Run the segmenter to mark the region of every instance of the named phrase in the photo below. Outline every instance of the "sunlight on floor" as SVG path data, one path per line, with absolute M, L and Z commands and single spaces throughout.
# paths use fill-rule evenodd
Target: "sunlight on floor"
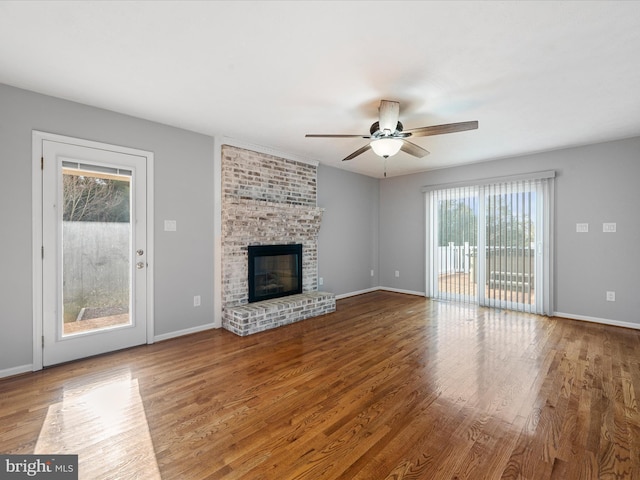
M 152 480 L 161 479 L 158 467 L 137 380 L 131 378 L 130 373 L 111 379 L 66 390 L 63 401 L 50 406 L 36 445 L 34 454 L 79 454 L 79 479 L 117 479 L 121 480 L 138 478 Z

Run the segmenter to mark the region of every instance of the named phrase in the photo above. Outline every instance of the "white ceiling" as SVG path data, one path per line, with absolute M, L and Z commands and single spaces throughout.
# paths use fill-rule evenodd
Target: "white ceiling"
M 384 160 L 369 152 L 346 163 L 340 160 L 366 143 L 364 139 L 310 139 L 305 133 L 368 133 L 381 99 L 400 101 L 400 117 L 405 129 L 478 119 L 479 130 L 413 140 L 432 153 L 420 160 L 401 152 L 386 162 L 389 176 L 640 135 L 640 1 L 572 2 L 420 2 L 414 1 L 270 2 L 266 1 L 164 2 L 142 1 L 110 2 L 0 1 L 0 83 L 3 83 L 211 135 L 223 135 L 371 176 L 382 177 Z

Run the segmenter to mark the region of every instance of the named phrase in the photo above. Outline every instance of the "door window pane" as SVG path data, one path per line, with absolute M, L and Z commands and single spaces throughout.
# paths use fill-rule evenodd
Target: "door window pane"
M 63 168 L 63 224 L 62 228 L 63 288 L 63 336 L 117 327 L 131 324 L 130 305 L 131 265 L 131 239 L 130 206 L 131 176 L 120 172 L 105 172 L 82 165 L 78 168 Z

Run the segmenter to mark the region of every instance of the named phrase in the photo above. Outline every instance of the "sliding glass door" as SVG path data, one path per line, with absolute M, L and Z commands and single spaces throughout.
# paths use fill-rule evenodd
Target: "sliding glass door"
M 429 243 L 428 291 L 430 297 L 446 300 L 477 303 L 481 305 L 538 313 L 549 313 L 550 294 L 550 222 L 552 194 L 552 172 L 547 172 L 539 177 L 508 180 L 477 185 L 428 189 Z

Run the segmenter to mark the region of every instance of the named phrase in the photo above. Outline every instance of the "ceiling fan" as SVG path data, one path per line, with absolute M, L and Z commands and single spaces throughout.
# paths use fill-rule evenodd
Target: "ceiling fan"
M 403 130 L 403 126 L 399 120 L 399 102 L 386 100 L 381 100 L 379 111 L 379 120 L 371 125 L 369 135 L 331 134 L 308 134 L 304 137 L 319 138 L 357 138 L 372 139 L 369 143 L 344 158 L 343 161 L 350 160 L 371 149 L 378 155 L 385 159 L 396 154 L 401 150 L 420 159 L 430 153 L 421 147 L 407 140 L 411 137 L 431 136 L 477 129 L 479 121 L 472 121 L 446 124 Z

